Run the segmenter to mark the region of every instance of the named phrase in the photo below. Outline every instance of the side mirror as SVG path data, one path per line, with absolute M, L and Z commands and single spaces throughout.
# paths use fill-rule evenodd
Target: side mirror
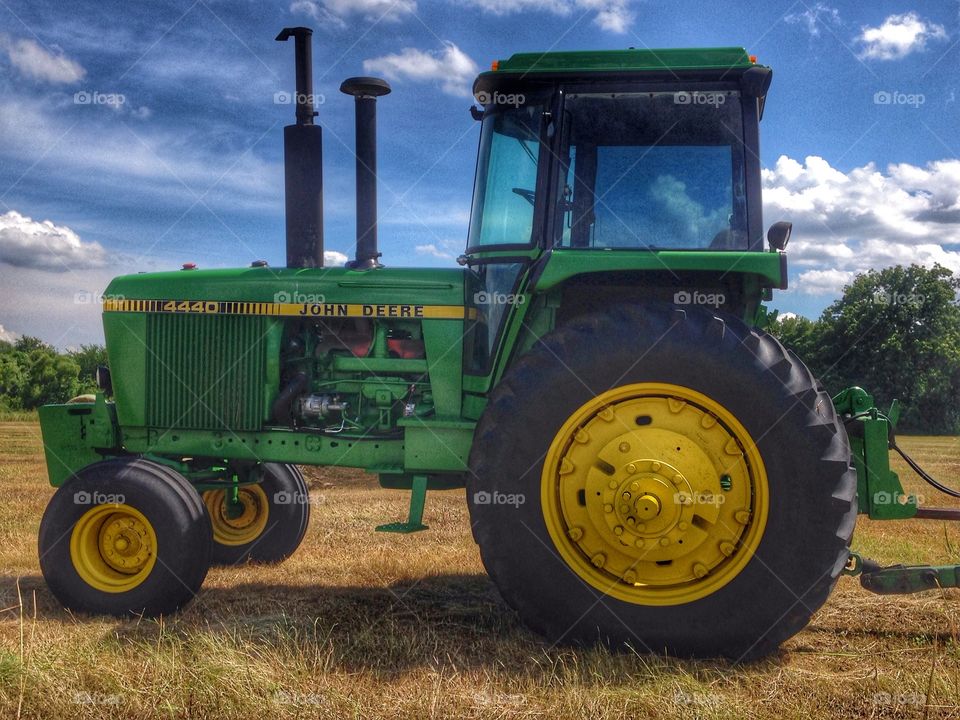
M 767 235 L 767 240 L 772 250 L 783 251 L 786 247 L 790 238 L 792 230 L 792 222 L 780 221 L 773 224 L 769 229 Z

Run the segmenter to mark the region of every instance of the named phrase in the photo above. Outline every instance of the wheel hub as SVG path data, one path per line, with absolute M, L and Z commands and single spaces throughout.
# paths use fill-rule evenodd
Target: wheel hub
M 693 600 L 729 581 L 742 568 L 758 544 L 766 514 L 766 480 L 759 454 L 745 430 L 724 408 L 703 395 L 679 386 L 645 384 L 616 389 L 597 397 L 569 419 L 553 443 L 544 466 L 544 512 L 548 528 L 565 560 L 586 580 L 603 591 L 638 603 L 663 604 Z
M 230 503 L 226 490 L 211 490 L 203 493 L 203 500 L 210 516 L 215 541 L 224 545 L 243 545 L 254 541 L 261 535 L 267 526 L 269 514 L 269 500 L 266 493 L 260 485 L 250 485 L 239 488 L 237 499 L 237 503 Z
M 73 566 L 79 576 L 92 587 L 105 592 L 117 593 L 129 591 L 141 584 L 151 573 L 156 561 L 157 547 L 156 533 L 148 518 L 139 510 L 127 504 L 109 504 L 95 506 L 86 511 L 75 523 L 70 539 L 70 555 Z

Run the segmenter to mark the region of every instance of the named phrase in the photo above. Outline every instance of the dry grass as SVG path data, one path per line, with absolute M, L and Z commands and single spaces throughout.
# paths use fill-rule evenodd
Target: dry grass
M 159 622 L 80 618 L 60 610 L 39 576 L 35 536 L 48 496 L 37 425 L 24 422 L 0 422 L 0 486 L 6 499 L 0 511 L 0 717 L 56 718 L 464 717 L 629 718 L 662 717 L 960 717 L 960 645 L 957 640 L 959 590 L 904 597 L 881 597 L 868 594 L 847 577 L 808 629 L 789 642 L 778 656 L 744 667 L 718 661 L 678 661 L 629 652 L 550 647 L 523 629 L 501 603 L 484 573 L 471 537 L 462 492 L 431 493 L 427 506 L 428 532 L 405 536 L 373 533 L 375 524 L 405 515 L 405 494 L 378 489 L 373 478 L 352 471 L 310 470 L 314 516 L 302 549 L 283 566 L 212 570 L 198 599 L 183 614 Z M 872 523 L 861 519 L 856 546 L 882 562 L 960 562 L 960 528 L 940 522 Z M 903 438 L 902 444 L 938 477 L 960 486 L 960 438 Z M 925 493 L 931 503 L 942 501 L 908 478 L 907 491 Z

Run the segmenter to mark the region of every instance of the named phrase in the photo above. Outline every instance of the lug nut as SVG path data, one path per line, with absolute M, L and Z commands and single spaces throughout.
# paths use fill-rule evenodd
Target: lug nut
M 637 472 L 637 468 L 635 464 L 633 463 L 629 463 L 626 467 L 627 472 L 630 474 L 634 474 Z
M 660 462 L 654 461 L 651 465 L 651 470 L 654 472 L 658 472 L 661 468 L 662 466 Z
M 665 547 L 669 545 L 671 541 L 670 542 L 670 538 L 666 537 L 661 537 L 659 541 L 660 545 Z
M 609 504 L 605 504 L 604 507 L 604 511 L 608 513 L 613 512 L 613 505 Z
M 733 555 L 735 551 L 735 547 L 732 543 L 726 542 L 722 542 L 719 547 L 720 551 L 726 556 L 729 557 Z
M 568 537 L 575 542 L 579 541 L 583 536 L 583 530 L 579 527 L 573 527 L 568 530 Z
M 598 568 L 602 568 L 606 561 L 606 556 L 602 553 L 598 553 L 592 557 L 591 561 L 594 566 Z
M 675 485 L 679 485 L 683 483 L 684 479 L 682 475 L 681 474 L 677 474 L 673 476 L 672 481 Z
M 632 570 L 628 570 L 623 574 L 623 579 L 626 583 L 631 584 L 635 584 L 637 577 L 636 572 Z
M 621 442 L 619 445 L 619 449 L 621 453 L 626 453 L 630 451 L 631 447 L 628 442 Z
M 618 525 L 614 529 L 614 533 L 619 536 L 623 534 L 624 530 L 624 528 L 623 527 Z
M 701 578 L 705 577 L 708 573 L 707 567 L 700 563 L 695 563 L 693 567 L 693 571 L 696 577 Z
M 736 522 L 742 525 L 748 524 L 750 517 L 750 512 L 746 510 L 740 510 L 735 513 L 734 518 Z

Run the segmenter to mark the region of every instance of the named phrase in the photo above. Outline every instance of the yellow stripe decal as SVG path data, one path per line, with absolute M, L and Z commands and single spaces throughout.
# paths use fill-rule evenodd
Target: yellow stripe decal
M 456 305 L 379 304 L 317 303 L 280 303 L 224 301 L 166 300 L 131 300 L 111 298 L 103 301 L 103 312 L 135 312 L 156 313 L 250 315 L 285 317 L 353 317 L 411 319 L 465 319 L 465 307 Z

